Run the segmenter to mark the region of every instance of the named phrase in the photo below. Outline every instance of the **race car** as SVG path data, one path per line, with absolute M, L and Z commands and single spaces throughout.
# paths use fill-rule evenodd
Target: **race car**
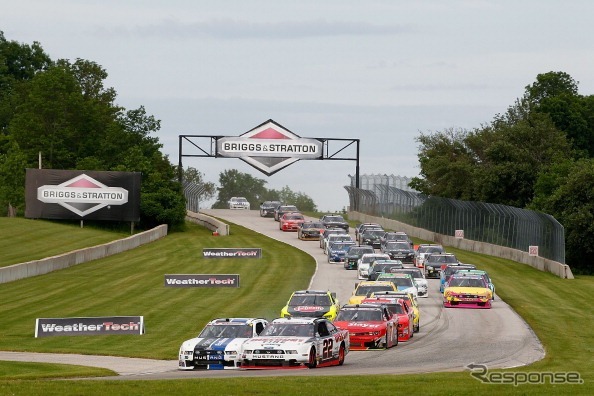
M 446 252 L 442 245 L 434 244 L 421 244 L 416 247 L 416 265 L 420 268 L 424 268 L 424 262 L 426 257 L 431 254 L 442 254 Z
M 304 221 L 300 226 L 298 230 L 298 239 L 303 240 L 319 240 L 321 234 L 325 229 L 322 223 L 318 221 Z
M 390 258 L 387 254 L 375 253 L 367 253 L 362 255 L 357 264 L 358 279 L 368 279 L 369 275 L 369 269 L 372 263 L 377 260 L 390 260 Z
M 361 304 L 384 304 L 388 309 L 389 313 L 397 318 L 398 322 L 398 342 L 405 342 L 414 336 L 414 313 L 412 309 L 409 309 L 407 304 L 401 299 L 394 297 L 385 296 L 385 297 L 378 296 L 376 297 L 369 297 L 363 300 Z
M 440 276 L 440 293 L 444 292 L 445 285 L 449 280 L 450 277 L 459 270 L 464 269 L 476 269 L 476 266 L 471 264 L 465 264 L 458 263 L 452 264 L 442 265 Z
M 422 297 L 427 298 L 428 296 L 428 282 L 424 275 L 423 271 L 419 268 L 410 268 L 406 267 L 401 269 L 394 269 L 390 272 L 397 273 L 401 273 L 410 274 L 414 280 L 417 285 L 418 293 L 418 297 Z
M 279 318 L 274 320 L 256 337 L 247 340 L 242 346 L 241 356 L 242 360 L 241 369 L 291 368 L 311 368 L 342 365 L 350 349 L 349 331 L 337 329 L 327 318 Z
M 366 253 L 374 253 L 375 250 L 370 246 L 366 245 L 364 246 L 351 246 L 347 252 L 346 259 L 344 263 L 344 268 L 348 270 L 356 270 L 357 268 L 358 262 L 362 255 Z
M 348 223 L 341 215 L 335 214 L 326 214 L 321 217 L 320 220 L 326 228 L 340 228 L 345 229 L 348 233 L 349 227 Z
M 454 254 L 450 253 L 444 253 L 442 254 L 431 254 L 426 257 L 424 262 L 425 274 L 427 278 L 440 278 L 441 270 L 443 265 L 460 263 Z
M 402 299 L 405 304 L 407 304 L 408 308 L 413 311 L 413 332 L 419 332 L 420 328 L 420 312 L 417 301 L 410 293 L 402 291 L 381 291 L 373 293 L 370 297 L 389 297 L 398 298 Z
M 281 311 L 281 317 L 323 317 L 332 321 L 335 319 L 340 309 L 340 305 L 338 301 L 335 293 L 329 291 L 319 290 L 301 290 L 293 292 L 286 306 Z
M 248 339 L 256 336 L 269 324 L 267 320 L 259 318 L 220 318 L 209 321 L 197 337 L 184 341 L 179 350 L 178 368 L 182 370 L 205 369 L 230 369 L 239 367 L 241 361 L 239 353 L 241 345 Z
M 384 235 L 385 231 L 382 229 L 376 229 L 370 228 L 365 230 L 359 234 L 359 245 L 369 245 L 374 247 L 374 249 L 380 249 L 380 237 Z
M 487 272 L 483 270 L 473 269 L 459 269 L 454 273 L 458 274 L 462 274 L 464 273 L 468 274 L 479 275 L 483 277 L 488 286 L 492 293 L 492 301 L 496 300 L 495 299 L 495 286 L 492 280 L 489 276 Z
M 291 213 L 286 213 L 280 217 L 279 224 L 279 229 L 283 231 L 298 231 L 301 225 L 305 220 L 304 216 L 300 213 L 296 213 L 290 212 Z
M 459 275 L 452 275 L 445 287 L 444 292 L 444 307 L 456 307 L 479 308 L 483 308 L 487 309 L 491 308 L 492 293 L 482 276 L 478 275 L 461 274 Z
M 325 249 L 326 242 L 330 235 L 336 234 L 347 235 L 348 235 L 348 232 L 343 229 L 339 228 L 326 228 L 320 235 L 320 236 L 319 242 L 320 248 Z
M 377 281 L 388 281 L 392 282 L 396 286 L 398 291 L 403 291 L 411 294 L 416 300 L 418 297 L 418 291 L 417 286 L 413 279 L 411 275 L 407 274 L 399 273 L 382 273 L 377 276 Z
M 387 349 L 398 345 L 398 318 L 390 313 L 385 305 L 379 304 L 358 304 L 343 306 L 334 324 L 340 329 L 347 330 L 350 336 L 351 350 Z
M 250 210 L 250 202 L 244 197 L 231 197 L 228 202 L 229 208 L 230 209 L 243 209 Z
M 364 299 L 372 295 L 373 293 L 385 291 L 397 291 L 397 287 L 392 282 L 386 281 L 363 281 L 356 284 L 355 289 L 352 294 L 347 304 L 359 304 Z
M 323 244 L 323 249 L 325 254 L 329 253 L 328 252 L 328 247 L 330 243 L 335 242 L 352 242 L 354 245 L 354 241 L 352 239 L 351 235 L 347 234 L 333 234 L 331 233 L 324 239 Z
M 296 206 L 292 205 L 280 205 L 275 208 L 273 216 L 275 221 L 280 221 L 280 218 L 286 213 L 295 212 L 295 213 L 299 212 L 298 208 Z
M 260 216 L 263 217 L 274 217 L 274 212 L 277 207 L 281 205 L 281 201 L 266 201 L 261 203 L 260 208 Z
M 355 245 L 355 241 L 338 241 L 334 242 L 332 241 L 328 243 L 327 251 L 328 263 L 344 263 L 346 260 L 347 251 L 351 248 L 350 247 Z
M 408 242 L 402 241 L 388 241 L 379 248 L 381 252 L 389 255 L 392 259 L 415 265 L 416 261 L 416 254 L 414 250 Z
M 372 281 L 377 280 L 377 278 L 381 273 L 391 272 L 396 269 L 403 269 L 403 263 L 399 260 L 374 260 L 370 266 L 368 272 L 368 280 Z

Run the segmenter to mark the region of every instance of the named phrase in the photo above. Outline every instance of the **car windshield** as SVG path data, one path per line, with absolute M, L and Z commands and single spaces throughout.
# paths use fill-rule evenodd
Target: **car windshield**
M 388 306 L 388 310 L 393 314 L 405 314 L 405 312 L 401 304 L 390 304 L 386 306 Z
M 363 234 L 364 237 L 370 237 L 368 236 L 377 237 L 381 237 L 386 232 L 382 230 L 366 230 Z
M 267 201 L 262 204 L 262 207 L 267 208 L 275 208 L 280 205 L 280 202 L 276 201 Z
M 198 337 L 203 338 L 250 338 L 252 334 L 252 327 L 244 324 L 231 325 L 225 324 L 226 325 L 218 324 L 212 324 L 206 326 L 199 335 Z
M 352 241 L 352 239 L 350 235 L 342 234 L 331 235 L 333 236 L 329 237 L 329 239 L 333 242 L 337 242 Z
M 341 216 L 327 216 L 326 218 L 325 216 L 325 221 L 330 222 L 345 222 L 344 218 Z
M 314 329 L 314 325 L 308 323 L 304 324 L 284 323 L 270 323 L 260 334 L 260 336 L 274 336 L 297 337 L 313 337 L 315 334 Z
M 308 305 L 327 306 L 331 305 L 330 299 L 328 295 L 314 295 L 308 294 L 306 295 L 300 294 L 294 296 L 290 299 L 289 306 L 301 306 Z
M 429 262 L 438 263 L 457 263 L 458 261 L 455 256 L 445 255 L 430 255 L 427 261 Z
M 320 223 L 304 223 L 302 228 L 306 229 L 313 228 L 317 229 L 322 228 L 323 228 L 323 225 Z
M 387 285 L 362 285 L 357 288 L 355 292 L 356 297 L 357 296 L 369 296 L 374 293 L 376 292 L 385 291 L 391 291 L 395 290 L 391 287 Z
M 450 287 L 478 287 L 482 288 L 485 287 L 484 282 L 479 278 L 456 277 L 452 277 L 448 285 Z
M 386 245 L 386 249 L 391 250 L 395 250 L 399 249 L 404 250 L 410 250 L 411 248 L 409 244 L 408 243 L 400 242 L 388 242 Z
M 335 321 L 354 321 L 358 322 L 367 321 L 382 321 L 383 317 L 381 309 L 344 309 L 339 312 Z
M 414 278 L 424 278 L 420 269 L 400 269 L 396 271 L 393 272 L 403 273 L 411 275 Z
M 419 253 L 424 253 L 431 254 L 438 253 L 442 253 L 445 251 L 440 247 L 431 246 L 427 247 L 423 247 L 419 248 Z
M 304 217 L 301 215 L 287 215 L 283 217 L 287 220 L 304 220 Z
M 352 245 L 352 243 L 344 243 L 336 242 L 330 244 L 330 250 L 337 251 L 342 251 L 346 252 Z
M 372 268 L 372 272 L 380 273 L 383 272 L 390 272 L 393 268 L 395 269 L 402 268 L 402 265 L 398 264 L 375 264 Z
M 413 287 L 414 285 L 412 279 L 408 278 L 401 278 L 398 277 L 390 279 L 396 286 L 401 287 Z
M 387 256 L 382 256 L 371 255 L 367 256 L 362 256 L 361 260 L 363 264 L 364 263 L 370 263 L 376 260 L 387 260 L 390 258 L 386 255 Z
M 358 255 L 360 258 L 363 254 L 372 253 L 373 253 L 374 249 L 371 246 L 367 247 L 360 247 L 351 245 L 350 249 L 348 251 L 349 255 Z

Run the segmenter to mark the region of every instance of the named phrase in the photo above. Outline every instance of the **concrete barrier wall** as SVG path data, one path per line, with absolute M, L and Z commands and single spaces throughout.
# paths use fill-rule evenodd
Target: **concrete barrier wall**
M 541 257 L 531 256 L 526 252 L 511 248 L 482 242 L 469 240 L 452 236 L 440 234 L 420 228 L 414 227 L 398 221 L 351 211 L 348 214 L 349 219 L 363 223 L 376 223 L 381 225 L 387 229 L 406 232 L 410 236 L 461 249 L 503 258 L 529 265 L 539 270 L 548 272 L 565 279 L 575 279 L 569 266 L 558 262 Z
M 94 260 L 99 259 L 123 252 L 154 241 L 167 236 L 167 225 L 161 225 L 152 229 L 129 237 L 104 244 L 87 248 L 77 250 L 59 255 L 0 268 L 0 283 L 5 283 L 25 278 L 44 274 Z
M 212 231 L 218 231 L 219 235 L 223 236 L 225 235 L 229 235 L 229 225 L 215 218 L 202 213 L 198 213 L 190 211 L 186 211 L 186 220 L 199 224 L 207 228 Z

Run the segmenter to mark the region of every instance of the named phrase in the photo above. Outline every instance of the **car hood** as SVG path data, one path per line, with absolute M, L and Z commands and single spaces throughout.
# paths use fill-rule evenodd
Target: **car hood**
M 486 288 L 478 287 L 446 287 L 444 291 L 444 293 L 446 292 L 450 292 L 458 294 L 470 294 L 483 295 L 487 295 L 491 293 L 490 289 Z
M 287 312 L 292 315 L 297 316 L 310 316 L 312 315 L 316 317 L 321 317 L 326 313 L 330 311 L 331 307 L 330 306 L 309 305 L 305 306 L 292 306 L 288 307 Z
M 216 350 L 220 351 L 231 350 L 236 350 L 242 344 L 250 338 L 195 338 L 187 340 L 182 343 L 182 350 L 193 350 L 196 348 L 207 350 Z
M 256 349 L 262 347 L 272 347 L 282 345 L 283 347 L 290 348 L 291 346 L 298 347 L 308 343 L 312 341 L 314 337 L 300 337 L 278 336 L 264 336 L 260 337 L 257 337 L 250 339 L 243 344 L 243 349 Z
M 357 331 L 377 331 L 385 328 L 386 326 L 385 322 L 381 321 L 369 321 L 365 322 L 355 321 L 342 321 L 336 322 L 335 320 L 334 325 L 339 328 L 349 330 L 350 332 Z

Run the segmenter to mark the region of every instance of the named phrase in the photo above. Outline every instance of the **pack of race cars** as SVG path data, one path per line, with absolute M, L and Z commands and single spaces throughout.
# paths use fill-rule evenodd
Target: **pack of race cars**
M 439 278 L 444 307 L 490 308 L 495 298 L 495 286 L 486 271 L 479 270 L 474 265 L 460 263 L 452 253 L 446 253 L 441 245 L 431 244 L 414 245 L 405 233 L 385 231 L 378 224 L 364 223 L 355 227 L 355 239 L 348 234 L 348 225 L 341 215 L 329 214 L 316 221 L 305 220 L 302 214 L 279 203 L 272 214 L 271 203 L 265 202 L 261 209 L 262 217 L 272 216 L 279 222 L 281 231 L 296 231 L 300 240 L 317 240 L 328 257 L 328 263 L 341 263 L 345 270 L 355 270 L 359 280 L 347 304 L 340 306 L 335 293 L 322 290 L 300 290 L 292 293 L 285 307 L 281 309 L 279 318 L 269 321 L 263 318 L 218 318 L 210 321 L 196 337 L 183 342 L 179 350 L 179 370 L 206 369 L 246 369 L 311 368 L 342 365 L 350 350 L 388 349 L 410 340 L 420 329 L 419 297 L 427 297 L 429 293 L 427 278 Z M 283 227 L 283 221 L 292 225 Z

